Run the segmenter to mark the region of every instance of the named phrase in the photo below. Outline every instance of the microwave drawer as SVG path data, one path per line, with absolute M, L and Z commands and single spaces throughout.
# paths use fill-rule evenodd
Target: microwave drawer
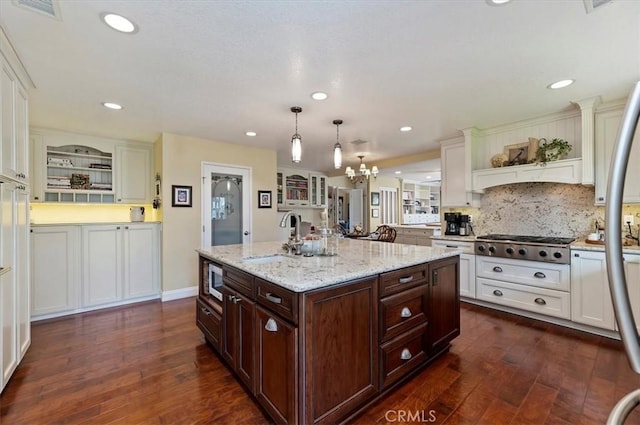
M 570 291 L 570 265 L 566 264 L 557 264 L 523 260 L 517 260 L 483 256 L 476 256 L 476 277 L 509 282 L 515 282 L 527 285 L 548 289 L 566 291 Z
M 519 309 L 570 320 L 570 294 L 566 292 L 552 290 L 505 282 L 495 281 L 478 277 L 477 282 L 476 298 L 485 301 Z

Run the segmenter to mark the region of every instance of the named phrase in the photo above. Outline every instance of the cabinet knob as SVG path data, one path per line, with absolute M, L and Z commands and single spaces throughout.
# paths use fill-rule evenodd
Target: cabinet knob
M 412 355 L 409 349 L 406 348 L 402 350 L 400 358 L 403 360 L 408 360 L 412 358 Z
M 116 229 L 119 230 L 122 228 L 119 226 L 117 226 Z
M 404 307 L 401 311 L 400 316 L 403 318 L 408 318 L 412 316 L 412 314 L 409 308 L 408 307 Z
M 278 327 L 276 322 L 273 318 L 269 318 L 265 326 L 265 330 L 266 330 L 270 332 L 276 332 L 278 331 Z

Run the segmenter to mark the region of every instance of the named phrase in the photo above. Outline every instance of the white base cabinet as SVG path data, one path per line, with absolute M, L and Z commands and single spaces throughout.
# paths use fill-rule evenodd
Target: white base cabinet
M 72 312 L 79 307 L 79 301 L 76 296 L 79 290 L 79 265 L 80 226 L 34 226 L 31 230 L 31 288 L 32 292 L 31 311 L 32 316 L 40 316 L 55 313 Z
M 32 264 L 33 309 L 32 320 L 42 319 L 128 303 L 134 301 L 158 298 L 160 294 L 160 225 L 156 223 L 135 223 L 58 226 L 34 226 L 31 243 L 35 246 Z
M 468 298 L 476 298 L 476 263 L 474 251 L 474 242 L 469 242 L 453 240 L 440 240 L 434 239 L 431 243 L 432 247 L 459 249 L 464 252 L 460 256 L 460 260 L 459 264 L 460 270 L 459 274 L 460 278 L 460 296 Z
M 606 268 L 605 253 L 593 251 L 572 251 L 571 264 L 571 275 L 572 321 L 614 331 L 615 325 L 615 317 L 609 288 Z

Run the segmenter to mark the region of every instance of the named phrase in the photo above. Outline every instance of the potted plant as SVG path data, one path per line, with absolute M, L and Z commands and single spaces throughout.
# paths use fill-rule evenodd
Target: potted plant
M 544 166 L 548 162 L 557 160 L 562 158 L 568 154 L 572 150 L 572 146 L 566 140 L 555 138 L 550 142 L 543 138 L 539 140 L 542 142 L 537 149 L 535 156 L 535 160 L 539 165 Z

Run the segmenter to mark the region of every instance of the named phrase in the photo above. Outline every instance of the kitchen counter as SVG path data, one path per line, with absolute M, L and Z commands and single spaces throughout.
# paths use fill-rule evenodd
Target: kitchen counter
M 260 242 L 248 244 L 201 247 L 196 251 L 207 258 L 232 266 L 296 292 L 303 292 L 406 267 L 429 262 L 434 260 L 459 255 L 461 251 L 452 249 L 348 239 L 339 239 L 338 256 L 327 257 L 319 256 L 308 257 L 289 255 L 282 249 L 283 242 Z M 274 257 L 278 254 L 282 255 L 278 260 L 269 262 L 268 257 Z M 266 263 L 255 263 L 255 258 L 264 258 Z
M 57 221 L 59 222 L 31 222 L 30 226 L 34 227 L 47 226 L 58 226 L 87 225 L 91 225 L 114 224 L 124 225 L 141 224 L 161 224 L 161 221 L 144 221 L 140 222 L 124 221 L 83 221 L 81 222 L 77 221 L 73 221 L 63 222 Z
M 431 239 L 434 240 L 449 240 L 454 241 L 471 242 L 475 242 L 476 238 L 475 236 L 469 236 L 449 235 L 445 235 L 443 234 L 439 236 L 432 236 Z
M 591 244 L 586 242 L 582 239 L 576 240 L 570 244 L 570 248 L 576 250 L 596 251 L 601 252 L 605 252 L 605 245 Z M 636 254 L 640 254 L 640 248 L 634 240 L 634 245 L 627 246 L 623 246 L 623 253 Z

